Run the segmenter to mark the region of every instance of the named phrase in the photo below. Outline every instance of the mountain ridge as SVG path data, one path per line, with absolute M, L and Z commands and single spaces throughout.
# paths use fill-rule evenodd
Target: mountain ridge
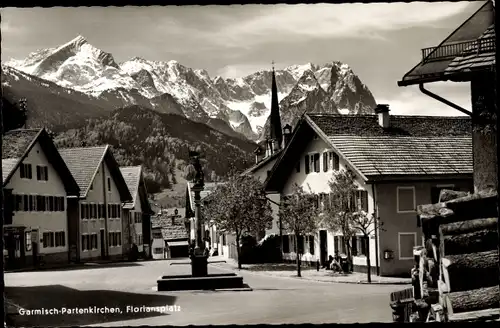
M 85 37 L 79 36 L 58 47 L 38 50 L 32 53 L 24 60 L 9 60 L 5 65 L 50 81 L 64 87 L 84 93 L 98 99 L 103 98 L 115 108 L 133 105 L 138 105 L 165 113 L 173 112 L 195 121 L 210 124 L 216 121 L 218 127 L 224 130 L 232 129 L 236 135 L 242 135 L 251 140 L 261 139 L 270 109 L 271 70 L 263 70 L 238 78 L 211 77 L 206 70 L 189 68 L 175 60 L 161 61 L 151 61 L 137 56 L 123 62 L 117 63 L 112 54 L 92 46 Z M 349 113 L 372 113 L 375 103 L 373 96 L 369 90 L 346 64 L 337 61 L 333 61 L 322 65 L 309 63 L 304 65 L 292 65 L 280 70 L 276 70 L 276 79 L 280 96 L 280 109 L 284 117 L 293 116 L 298 105 L 285 99 L 304 75 L 313 75 L 320 87 L 315 93 L 304 93 L 305 98 L 299 107 L 310 106 L 316 110 L 333 111 L 341 109 Z M 265 108 L 254 110 L 253 103 L 263 103 Z

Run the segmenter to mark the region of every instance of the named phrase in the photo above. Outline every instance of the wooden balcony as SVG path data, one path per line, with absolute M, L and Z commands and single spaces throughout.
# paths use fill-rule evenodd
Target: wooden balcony
M 450 44 L 437 47 L 431 47 L 422 49 L 422 54 L 423 62 L 435 61 L 454 58 L 458 56 L 466 51 L 467 55 L 496 52 L 495 38 L 484 38 L 482 39 Z

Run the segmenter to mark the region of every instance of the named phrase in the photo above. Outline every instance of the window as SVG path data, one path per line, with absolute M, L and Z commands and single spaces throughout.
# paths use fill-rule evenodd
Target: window
M 327 172 L 329 168 L 328 161 L 328 152 L 325 152 L 322 154 L 323 158 L 323 171 L 326 172 Z
M 55 247 L 64 247 L 65 245 L 65 233 L 64 231 L 60 231 L 55 233 Z
M 309 237 L 309 253 L 312 255 L 314 255 L 314 249 L 315 251 L 314 242 L 314 237 L 315 236 L 311 235 Z
M 296 165 L 296 172 L 299 173 L 300 173 L 301 162 L 299 160 Z
M 397 212 L 400 213 L 409 213 L 414 212 L 416 207 L 415 192 L 415 188 L 413 187 L 397 187 Z
M 121 232 L 109 232 L 109 241 L 108 243 L 110 247 L 122 246 L 121 245 Z
M 368 250 L 368 244 L 369 240 L 367 237 L 363 236 L 354 236 L 356 237 L 352 237 L 352 243 L 351 241 L 352 251 L 354 256 L 367 256 Z
M 81 218 L 83 219 L 87 219 L 87 208 L 86 204 L 82 203 L 80 204 L 81 210 Z
M 304 159 L 305 169 L 305 173 L 308 174 L 310 173 L 310 162 L 309 157 L 310 157 L 309 155 L 305 155 L 305 161 Z
M 87 234 L 82 234 L 81 239 L 82 247 L 82 251 L 88 251 L 89 249 L 89 235 Z
M 25 249 L 27 252 L 31 251 L 32 247 L 31 232 L 27 231 L 29 232 L 25 232 Z
M 340 253 L 346 254 L 345 237 L 343 236 L 334 236 L 334 240 L 335 250 L 339 252 Z
M 54 247 L 55 243 L 54 232 L 44 232 L 43 235 L 43 248 Z
M 98 204 L 97 207 L 97 216 L 98 218 L 102 218 L 102 209 L 101 204 Z
M 224 234 L 222 234 L 222 245 L 225 246 L 226 246 L 226 235 Z
M 93 218 L 96 219 L 98 218 L 98 204 L 92 204 L 93 210 Z
M 111 179 L 109 176 L 107 179 L 108 192 L 111 192 Z
M 29 205 L 29 209 L 30 213 L 32 211 L 36 211 L 36 206 L 35 201 L 36 203 L 36 198 L 34 197 L 35 196 L 29 195 L 28 199 Z
M 339 159 L 338 155 L 333 152 L 329 152 L 329 155 L 330 169 L 338 171 L 339 169 Z
M 312 156 L 314 168 L 314 172 L 320 172 L 320 155 L 321 154 L 317 153 Z
M 90 247 L 93 251 L 94 250 L 98 249 L 98 240 L 97 233 L 94 233 L 90 235 Z
M 359 237 L 355 236 L 354 235 L 351 239 L 351 251 L 353 256 L 357 256 L 358 254 L 358 241 Z
M 64 197 L 60 197 L 60 211 L 65 211 L 65 199 Z
M 137 242 L 138 245 L 143 245 L 143 237 L 142 235 L 138 235 L 137 238 L 138 241 Z
M 350 203 L 350 207 L 352 211 L 363 211 L 368 212 L 368 195 L 367 191 L 363 190 L 356 190 L 354 194 L 351 197 Z
M 36 167 L 37 175 L 37 180 L 42 181 L 48 181 L 48 167 L 46 166 L 37 165 Z
M 48 210 L 52 212 L 53 210 L 54 212 L 54 198 L 53 196 L 49 196 L 47 197 L 48 201 Z
M 20 167 L 20 177 L 23 179 L 32 179 L 32 165 L 30 164 L 26 164 L 22 163 Z
M 417 240 L 417 233 L 413 232 L 401 232 L 399 233 L 398 233 L 399 255 L 399 259 L 402 260 L 412 260 L 414 259 L 413 254 L 413 247 L 416 246 Z
M 290 251 L 290 246 L 289 235 L 283 235 L 283 253 L 289 253 Z
M 157 254 L 163 254 L 163 248 L 154 248 L 154 253 Z
M 22 211 L 24 210 L 23 199 L 23 195 L 13 195 L 15 198 L 15 205 L 14 210 L 17 211 Z

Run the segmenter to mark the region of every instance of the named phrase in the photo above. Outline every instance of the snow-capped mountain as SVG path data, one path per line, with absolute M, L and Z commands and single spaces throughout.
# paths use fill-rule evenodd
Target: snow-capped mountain
M 116 63 L 112 55 L 93 46 L 81 35 L 59 47 L 36 51 L 23 60 L 11 60 L 5 64 L 32 76 L 50 81 L 60 86 L 83 93 L 95 98 L 104 98 L 116 107 L 135 104 L 155 109 L 161 112 L 175 113 L 196 121 L 204 123 L 216 122 L 220 126 L 222 120 L 230 128 L 254 140 L 261 134 L 270 111 L 272 74 L 270 70 L 257 72 L 242 78 L 225 78 L 218 76 L 212 79 L 206 70 L 188 68 L 175 60 L 165 61 L 151 61 L 137 57 L 120 64 Z M 306 109 L 315 111 L 361 113 L 371 113 L 376 103 L 371 93 L 347 65 L 339 62 L 333 62 L 321 66 L 312 64 L 290 66 L 282 70 L 276 70 L 276 79 L 279 92 L 280 106 L 283 119 L 291 122 Z

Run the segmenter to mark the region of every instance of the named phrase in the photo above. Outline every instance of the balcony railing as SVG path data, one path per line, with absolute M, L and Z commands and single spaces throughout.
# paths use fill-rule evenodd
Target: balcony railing
M 422 49 L 422 57 L 424 62 L 430 61 L 447 59 L 456 57 L 463 53 L 467 49 L 469 48 L 468 55 L 484 53 L 489 52 L 495 52 L 496 50 L 495 38 L 485 38 L 472 41 L 468 41 L 459 43 L 445 45 L 438 47 L 431 47 Z

